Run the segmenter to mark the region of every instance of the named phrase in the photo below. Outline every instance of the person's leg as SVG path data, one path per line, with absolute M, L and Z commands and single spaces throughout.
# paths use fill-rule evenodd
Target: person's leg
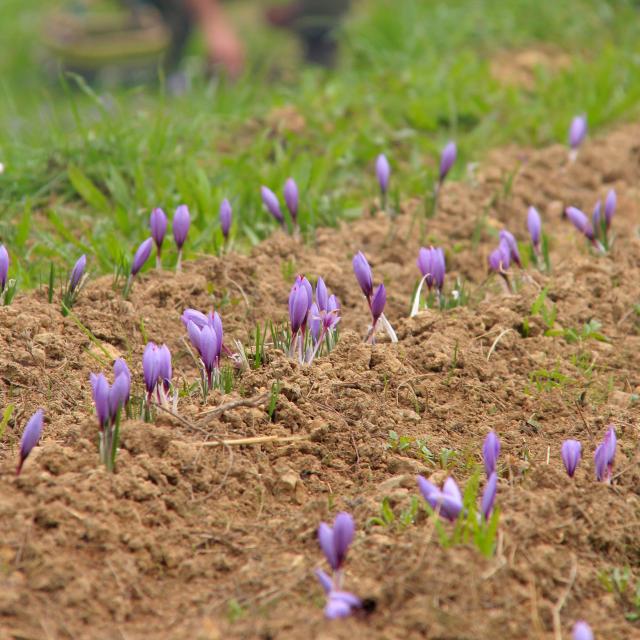
M 171 35 L 171 43 L 167 55 L 166 63 L 169 68 L 173 68 L 177 66 L 184 52 L 185 48 L 194 26 L 194 20 L 191 11 L 187 8 L 186 3 L 181 0 L 141 0 L 141 2 L 154 6 L 160 13 L 166 26 L 169 30 Z

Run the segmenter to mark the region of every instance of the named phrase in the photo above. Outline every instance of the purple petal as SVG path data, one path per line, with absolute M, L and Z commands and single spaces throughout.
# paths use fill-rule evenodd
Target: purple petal
M 140 244 L 134 256 L 131 269 L 131 275 L 134 276 L 138 274 L 150 256 L 153 245 L 153 238 L 148 238 Z
M 594 234 L 593 229 L 586 215 L 580 210 L 574 207 L 568 207 L 565 211 L 567 217 L 578 230 L 585 235 L 588 239 L 593 240 L 594 238 Z
M 443 182 L 455 162 L 457 155 L 457 148 L 455 142 L 451 141 L 444 148 L 442 152 L 439 173 L 439 181 Z
M 497 461 L 501 447 L 500 441 L 494 431 L 490 431 L 483 443 L 482 453 L 487 477 L 496 471 Z
M 481 504 L 481 509 L 485 520 L 488 520 L 493 509 L 497 490 L 497 473 L 494 471 L 489 477 L 487 484 L 483 493 Z
M 318 541 L 327 561 L 333 570 L 337 570 L 339 567 L 338 559 L 334 543 L 334 538 L 333 531 L 327 523 L 322 522 L 319 526 L 318 531 Z
M 316 299 L 317 305 L 319 310 L 324 311 L 328 311 L 328 293 L 326 285 L 323 279 L 320 276 L 317 281 L 316 288 Z
M 573 477 L 581 457 L 582 446 L 580 442 L 572 439 L 568 439 L 563 442 L 561 449 L 561 457 L 569 477 Z
M 71 273 L 70 278 L 69 287 L 71 291 L 74 291 L 80 282 L 84 274 L 87 259 L 84 253 L 77 261 L 74 266 Z
M 284 188 L 284 196 L 285 202 L 294 223 L 296 222 L 297 218 L 299 203 L 299 194 L 297 184 L 293 178 L 289 178 L 286 182 Z
M 208 322 L 208 318 L 205 314 L 197 310 L 188 308 L 182 313 L 181 319 L 186 329 L 188 326 L 189 322 L 192 322 L 200 329 L 205 326 Z
M 158 348 L 156 344 L 152 342 L 149 342 L 144 349 L 142 360 L 143 370 L 143 374 L 145 385 L 149 394 L 151 394 L 155 388 L 159 377 L 159 369 Z
M 594 640 L 594 636 L 592 631 L 589 625 L 584 621 L 577 621 L 574 626 L 572 632 L 573 640 Z
M 388 160 L 384 154 L 380 154 L 377 158 L 376 163 L 376 174 L 382 194 L 386 194 L 389 184 L 391 169 Z
M 334 521 L 333 532 L 333 540 L 338 564 L 339 568 L 344 562 L 349 547 L 355 535 L 355 523 L 351 515 L 345 512 L 341 512 L 336 517 Z
M 581 115 L 574 117 L 570 125 L 569 138 L 569 144 L 572 149 L 577 149 L 583 141 L 587 132 L 587 124 L 586 117 Z
M 317 568 L 314 572 L 317 578 L 326 594 L 328 594 L 332 591 L 333 587 L 333 582 L 330 576 L 325 572 L 321 569 Z
M 219 213 L 219 217 L 220 225 L 224 238 L 227 239 L 229 235 L 231 227 L 232 221 L 232 208 L 229 200 L 225 198 L 222 202 L 220 208 Z
M 261 194 L 263 203 L 271 215 L 284 227 L 284 217 L 281 211 L 278 199 L 274 192 L 265 186 L 261 186 Z
M 5 289 L 8 276 L 8 272 L 10 261 L 8 252 L 4 245 L 0 243 L 0 294 Z
M 531 206 L 528 210 L 527 219 L 527 225 L 531 240 L 532 243 L 535 248 L 539 248 L 541 237 L 541 219 L 539 213 L 535 207 Z
M 503 242 L 508 248 L 510 260 L 514 262 L 519 266 L 521 266 L 520 256 L 517 242 L 514 236 L 508 230 L 504 229 L 500 231 L 499 236 L 501 243 Z
M 373 323 L 375 324 L 383 312 L 386 304 L 386 290 L 384 284 L 380 284 L 376 290 L 371 302 L 371 311 L 373 319 Z
M 605 202 L 605 209 L 604 213 L 605 217 L 606 227 L 609 228 L 611 224 L 616 208 L 617 204 L 617 198 L 616 193 L 612 188 L 608 193 Z
M 123 373 L 117 376 L 109 392 L 109 411 L 111 420 L 115 420 L 116 417 L 119 410 L 125 405 L 130 393 L 130 384 L 126 374 Z

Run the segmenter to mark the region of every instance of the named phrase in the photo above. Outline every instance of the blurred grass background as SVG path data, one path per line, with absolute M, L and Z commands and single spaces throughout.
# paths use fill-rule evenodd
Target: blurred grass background
M 565 141 L 572 116 L 586 112 L 591 133 L 618 121 L 637 117 L 640 104 L 640 9 L 632 0 L 422 0 L 360 0 L 340 32 L 341 54 L 339 66 L 331 71 L 302 67 L 294 39 L 259 22 L 261 3 L 241 0 L 228 5 L 250 51 L 248 74 L 234 85 L 219 79 L 207 80 L 199 73 L 202 46 L 196 37 L 183 64 L 191 88 L 181 96 L 169 95 L 161 78 L 151 85 L 113 89 L 89 87 L 57 72 L 46 51 L 38 43 L 51 3 L 47 0 L 3 0 L 0 8 L 0 160 L 6 167 L 0 178 L 0 238 L 12 255 L 11 274 L 23 289 L 46 279 L 51 260 L 64 270 L 83 252 L 89 253 L 91 272 L 109 272 L 148 235 L 148 215 L 158 205 L 171 216 L 177 204 L 187 203 L 194 218 L 186 257 L 214 250 L 219 239 L 218 206 L 225 196 L 233 202 L 235 245 L 242 247 L 260 240 L 276 226 L 260 204 L 259 186 L 266 183 L 280 194 L 286 177 L 294 176 L 302 189 L 301 221 L 305 232 L 361 213 L 364 203 L 375 195 L 374 156 L 385 151 L 392 165 L 392 189 L 398 199 L 423 194 L 431 185 L 441 147 L 450 139 L 456 139 L 461 154 L 453 175 L 463 180 L 465 163 L 481 159 L 487 149 L 510 142 L 528 146 Z M 533 66 L 528 81 L 512 83 L 502 79 L 517 51 L 544 51 L 548 66 Z

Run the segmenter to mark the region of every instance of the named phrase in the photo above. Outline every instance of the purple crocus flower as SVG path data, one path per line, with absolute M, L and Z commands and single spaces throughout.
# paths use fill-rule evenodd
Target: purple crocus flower
M 285 202 L 291 216 L 293 223 L 297 225 L 297 219 L 299 204 L 299 193 L 297 184 L 293 178 L 288 178 L 284 187 L 284 196 Z
M 570 126 L 569 135 L 569 144 L 572 149 L 575 150 L 582 144 L 587 132 L 587 124 L 586 117 L 582 115 L 573 118 Z
M 297 334 L 305 325 L 310 308 L 312 304 L 312 293 L 311 286 L 307 279 L 299 275 L 290 292 L 289 299 L 289 313 L 292 335 Z
M 20 443 L 20 457 L 16 471 L 16 475 L 20 474 L 24 462 L 32 450 L 37 444 L 40 439 L 42 433 L 44 413 L 42 409 L 38 409 L 28 421 L 23 433 Z
M 232 222 L 232 208 L 229 200 L 225 198 L 220 205 L 219 216 L 220 225 L 223 236 L 226 241 L 229 236 L 230 231 Z
M 579 441 L 572 439 L 568 439 L 563 442 L 561 449 L 561 457 L 569 477 L 573 477 L 581 457 L 582 447 L 581 443 Z
M 616 209 L 617 203 L 617 198 L 616 193 L 612 188 L 608 193 L 605 201 L 604 214 L 606 227 L 607 229 L 611 226 L 612 219 Z
M 417 265 L 429 289 L 435 286 L 438 291 L 442 291 L 446 269 L 444 251 L 440 248 L 436 248 L 432 247 L 428 248 L 422 247 L 419 251 Z
M 362 604 L 360 599 L 352 593 L 343 591 L 331 591 L 328 595 L 328 600 L 324 610 L 326 619 L 334 619 L 345 618 L 352 614 L 355 609 L 361 608 Z
M 219 368 L 222 345 L 222 335 L 215 331 L 212 323 L 207 323 L 200 329 L 194 322 L 190 321 L 187 327 L 188 334 L 191 342 L 194 347 L 198 352 L 207 375 L 208 384 L 212 385 L 214 372 Z
M 327 597 L 327 603 L 324 611 L 327 619 L 334 619 L 347 617 L 356 609 L 360 608 L 362 604 L 359 598 L 353 594 L 348 592 L 336 590 L 333 581 L 329 575 L 320 569 L 316 569 L 315 574 L 323 589 Z
M 537 251 L 539 250 L 541 239 L 541 220 L 540 215 L 536 208 L 530 205 L 527 215 L 527 225 L 533 247 Z
M 77 288 L 81 281 L 86 267 L 86 255 L 83 254 L 76 262 L 72 270 L 70 277 L 69 285 L 69 289 L 71 293 Z
M 587 216 L 580 210 L 575 207 L 567 207 L 565 211 L 567 217 L 576 228 L 590 240 L 594 241 L 594 232 L 590 222 L 589 221 Z
M 499 232 L 500 242 L 505 244 L 508 248 L 510 259 L 520 267 L 522 266 L 517 242 L 514 236 L 508 230 L 504 229 Z
M 131 380 L 131 375 L 130 371 L 126 362 L 123 358 L 117 358 L 114 362 L 113 367 L 114 379 L 117 379 L 120 375 L 124 375 L 127 379 L 129 390 L 130 392 Z M 125 405 L 129 400 L 129 393 L 126 394 Z
M 318 537 L 319 543 L 327 561 L 334 571 L 340 570 L 344 563 L 348 549 L 355 535 L 355 523 L 351 515 L 345 512 L 341 512 L 336 517 L 332 527 L 323 521 L 318 528 Z
M 146 346 L 142 358 L 144 382 L 148 393 L 148 399 L 150 400 L 153 393 L 156 388 L 162 402 L 164 398 L 162 393 L 168 389 L 172 375 L 171 359 L 171 355 L 166 345 L 159 346 L 153 342 L 149 342 Z
M 424 498 L 434 511 L 438 510 L 441 516 L 451 521 L 455 521 L 462 510 L 463 503 L 462 496 L 456 482 L 451 477 L 447 478 L 441 490 L 422 476 L 418 476 L 417 479 L 420 490 Z
M 4 291 L 8 277 L 8 272 L 10 261 L 8 252 L 4 245 L 0 243 L 0 294 Z
M 595 467 L 596 471 L 596 480 L 610 483 L 613 466 L 616 452 L 617 442 L 615 428 L 611 425 L 608 429 L 602 442 L 596 449 L 594 456 Z
M 493 508 L 497 491 L 497 474 L 495 471 L 489 476 L 488 481 L 482 496 L 481 505 L 481 511 L 484 517 L 485 521 L 489 519 L 493 510 Z
M 488 262 L 490 270 L 500 273 L 504 273 L 510 266 L 511 254 L 510 250 L 505 241 L 501 241 L 497 249 L 494 250 L 489 256 Z
M 110 409 L 109 400 L 110 386 L 105 376 L 101 373 L 96 375 L 91 372 L 90 379 L 92 390 L 92 394 L 100 429 L 102 430 L 110 421 Z
M 573 640 L 594 640 L 594 635 L 589 625 L 584 621 L 577 621 L 573 628 L 572 634 Z
M 354 257 L 352 262 L 354 273 L 362 291 L 366 298 L 370 300 L 373 290 L 373 276 L 371 268 L 366 258 L 362 252 L 358 252 Z
M 108 400 L 110 420 L 114 422 L 120 410 L 126 403 L 129 397 L 130 391 L 130 381 L 125 373 L 121 373 L 115 380 L 109 391 Z
M 186 205 L 181 205 L 177 207 L 174 216 L 172 226 L 175 243 L 179 251 L 181 251 L 187 237 L 190 226 L 190 216 L 188 208 Z
M 284 219 L 277 196 L 272 190 L 265 186 L 261 186 L 261 196 L 264 205 L 268 211 L 280 224 L 283 228 L 285 223 Z
M 374 326 L 384 311 L 386 303 L 386 290 L 384 284 L 380 284 L 377 288 L 373 296 L 371 303 L 371 312 L 373 320 Z
M 497 465 L 497 460 L 499 456 L 501 448 L 500 440 L 494 431 L 490 431 L 484 441 L 482 449 L 482 455 L 484 462 L 487 478 L 496 471 Z
M 439 182 L 442 183 L 445 179 L 455 162 L 457 155 L 457 148 L 455 142 L 451 141 L 444 147 L 441 155 L 441 159 L 439 171 Z
M 162 245 L 165 237 L 168 223 L 167 216 L 161 208 L 154 208 L 150 216 L 150 223 L 151 235 L 156 246 L 158 259 L 160 258 Z
M 140 244 L 135 254 L 131 268 L 131 277 L 136 276 L 142 268 L 150 256 L 153 244 L 153 238 L 148 238 Z
M 388 190 L 391 170 L 388 160 L 384 154 L 380 154 L 377 158 L 376 163 L 376 174 L 382 195 L 385 196 Z

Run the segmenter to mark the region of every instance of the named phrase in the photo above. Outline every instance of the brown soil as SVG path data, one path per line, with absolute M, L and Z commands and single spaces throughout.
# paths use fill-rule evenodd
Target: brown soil
M 541 73 L 548 74 L 555 74 L 571 66 L 571 57 L 560 49 L 549 46 L 536 46 L 538 47 L 518 50 L 509 50 L 498 53 L 490 62 L 491 73 L 495 79 L 505 84 L 522 87 L 529 90 L 534 90 L 537 78 Z
M 283 384 L 273 423 L 262 406 L 233 408 L 198 430 L 193 427 L 205 409 L 196 396 L 180 399 L 181 421 L 160 413 L 154 423 L 125 422 L 116 475 L 109 475 L 98 464 L 88 376 L 106 358 L 71 318 L 64 319 L 41 291 L 22 295 L 0 310 L 0 406 L 17 405 L 0 448 L 0 638 L 190 638 L 387 638 L 478 639 L 568 638 L 575 619 L 587 618 L 601 639 L 640 638 L 640 628 L 625 619 L 631 604 L 604 589 L 598 575 L 625 565 L 640 579 L 640 517 L 637 406 L 632 403 L 640 382 L 638 319 L 632 310 L 640 298 L 639 184 L 640 126 L 627 126 L 604 138 L 588 142 L 571 166 L 564 148 L 496 153 L 469 183 L 446 184 L 438 216 L 428 223 L 428 240 L 446 246 L 449 284 L 457 274 L 468 280 L 475 295 L 472 305 L 445 313 L 427 312 L 408 320 L 409 299 L 416 280 L 417 233 L 407 236 L 414 201 L 391 223 L 381 213 L 336 230 L 320 230 L 308 246 L 277 233 L 248 256 L 208 257 L 186 265 L 184 274 L 148 272 L 137 282 L 127 303 L 112 290 L 110 277 L 90 282 L 73 311 L 112 355 L 125 354 L 141 392 L 141 355 L 146 336 L 172 348 L 175 378 L 191 384 L 196 371 L 184 347 L 180 314 L 185 307 L 220 309 L 228 337 L 246 341 L 256 321 L 285 318 L 291 266 L 313 278 L 321 274 L 343 303 L 342 340 L 332 354 L 303 369 L 273 351 L 266 367 L 239 375 L 231 397 L 211 396 L 208 405 L 267 392 L 276 379 Z M 493 428 L 502 439 L 498 503 L 502 511 L 497 554 L 486 560 L 472 545 L 442 548 L 425 513 L 406 528 L 367 525 L 387 496 L 397 515 L 417 493 L 414 476 L 420 472 L 440 482 L 448 473 L 424 461 L 414 449 L 400 453 L 387 448 L 389 431 L 424 440 L 436 456 L 445 447 L 458 451 L 449 471 L 463 484 L 479 465 L 481 440 Z M 371 612 L 332 624 L 323 619 L 321 590 L 311 572 L 324 563 L 315 537 L 317 525 L 344 508 L 354 513 L 359 529 L 347 563 L 347 588 L 372 601 Z M 553 276 L 530 272 L 516 295 L 504 296 L 495 280 L 486 280 L 486 256 L 496 243 L 495 231 L 505 224 L 524 241 L 526 207 L 537 205 L 552 243 Z M 367 321 L 365 304 L 351 272 L 351 255 L 361 248 L 369 258 L 377 281 L 384 279 L 389 294 L 388 315 L 398 332 L 399 344 L 363 345 Z M 612 186 L 619 194 L 614 251 L 607 257 L 595 257 L 561 214 L 564 204 L 590 208 Z M 596 318 L 611 342 L 569 343 L 559 337 L 543 337 L 541 319 L 533 318 L 530 338 L 520 335 L 522 322 L 543 285 L 558 308 L 558 325 L 577 328 Z M 593 450 L 609 422 L 616 424 L 619 442 L 615 481 L 611 487 L 593 481 Z M 26 419 L 40 405 L 46 409 L 45 435 L 16 479 L 17 442 Z M 565 476 L 559 456 L 560 442 L 569 436 L 582 440 L 585 454 L 573 483 Z M 307 439 L 225 449 L 202 442 L 263 435 L 311 437 Z M 568 376 L 560 387 L 538 389 L 529 376 L 544 369 Z M 514 170 L 512 189 L 504 188 Z

